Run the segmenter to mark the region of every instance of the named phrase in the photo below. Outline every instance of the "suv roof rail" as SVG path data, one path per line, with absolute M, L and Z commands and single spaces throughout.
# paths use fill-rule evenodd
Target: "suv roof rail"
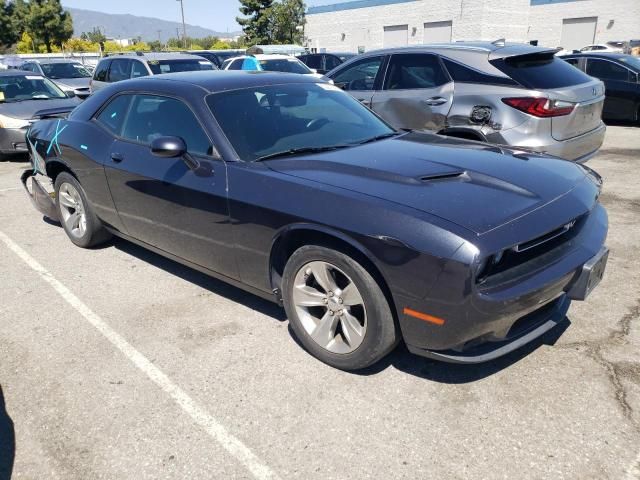
M 107 52 L 102 56 L 107 57 L 119 55 L 124 56 L 129 55 L 144 56 L 145 54 L 144 52 L 140 51 L 134 51 L 136 52 L 130 51 L 126 51 L 122 52 Z

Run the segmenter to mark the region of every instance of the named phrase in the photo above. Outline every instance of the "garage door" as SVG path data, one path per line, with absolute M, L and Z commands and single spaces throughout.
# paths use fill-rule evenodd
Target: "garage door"
M 429 22 L 424 24 L 424 30 L 423 43 L 447 43 L 451 41 L 452 35 L 452 21 L 441 21 L 439 22 Z
M 383 47 L 393 47 L 406 46 L 408 41 L 408 25 L 397 25 L 395 26 L 385 26 L 384 30 Z
M 594 42 L 597 21 L 597 17 L 583 17 L 581 18 L 575 18 L 563 19 L 563 23 L 561 41 L 561 46 L 565 49 L 579 49 Z

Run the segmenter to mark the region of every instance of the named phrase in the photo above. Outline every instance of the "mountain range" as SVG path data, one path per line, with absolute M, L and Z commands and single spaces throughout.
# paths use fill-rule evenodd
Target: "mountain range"
M 98 27 L 109 38 L 135 38 L 140 37 L 144 40 L 149 41 L 161 39 L 164 43 L 170 38 L 176 38 L 178 31 L 182 36 L 182 23 L 169 21 L 154 18 L 137 16 L 126 14 L 112 14 L 69 7 L 65 8 L 72 15 L 74 28 L 74 36 L 79 36 L 84 32 L 89 32 Z M 187 37 L 200 38 L 207 36 L 226 37 L 235 37 L 243 32 L 218 32 L 203 27 L 186 24 Z

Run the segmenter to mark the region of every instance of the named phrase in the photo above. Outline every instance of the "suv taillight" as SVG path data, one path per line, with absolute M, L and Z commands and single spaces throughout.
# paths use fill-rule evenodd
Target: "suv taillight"
M 515 97 L 511 98 L 503 98 L 502 102 L 516 109 L 531 115 L 542 118 L 555 117 L 568 115 L 575 109 L 575 104 L 557 100 L 553 100 L 543 97 Z

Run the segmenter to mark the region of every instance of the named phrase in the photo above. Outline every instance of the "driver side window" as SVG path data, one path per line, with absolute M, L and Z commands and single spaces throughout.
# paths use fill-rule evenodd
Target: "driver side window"
M 347 91 L 352 90 L 360 91 L 373 90 L 377 74 L 383 61 L 383 56 L 377 56 L 363 59 L 354 63 L 337 73 L 333 78 L 335 85 Z

